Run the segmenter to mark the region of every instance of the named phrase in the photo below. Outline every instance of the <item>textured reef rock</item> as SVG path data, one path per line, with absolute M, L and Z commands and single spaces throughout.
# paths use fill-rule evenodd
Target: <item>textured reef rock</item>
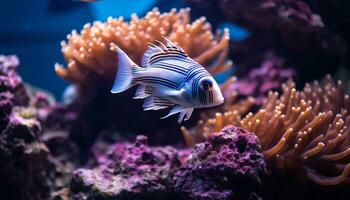
M 206 142 L 197 144 L 188 162 L 181 167 L 174 177 L 175 189 L 177 191 L 189 199 L 208 200 L 206 199 L 214 200 L 247 199 L 261 199 L 256 192 L 261 184 L 260 177 L 266 173 L 264 157 L 260 152 L 260 145 L 258 139 L 254 134 L 237 127 L 231 126 L 227 126 L 219 133 L 215 133 L 215 135 L 208 138 Z
M 75 117 L 67 109 L 58 104 L 54 104 L 52 97 L 39 89 L 24 84 L 21 78 L 16 71 L 19 61 L 16 56 L 4 56 L 0 55 L 0 177 L 0 199 L 19 199 L 38 200 L 51 198 L 55 198 L 57 191 L 66 187 L 74 167 L 73 159 L 77 160 L 76 148 L 69 138 L 67 130 L 70 119 Z
M 55 175 L 53 184 L 51 187 L 50 199 L 59 200 L 64 200 L 69 199 L 68 196 L 69 195 L 67 187 L 70 181 L 73 172 L 80 164 L 85 158 L 81 158 L 79 146 L 72 141 L 69 131 L 71 127 L 71 123 L 76 117 L 76 113 L 73 108 L 64 107 L 63 105 L 56 103 L 56 104 L 45 107 L 38 109 L 38 117 L 42 124 L 42 132 L 40 136 L 41 141 L 44 142 L 47 147 L 50 151 L 50 160 L 54 165 Z
M 263 156 L 260 152 L 260 145 L 255 135 L 237 127 L 229 126 L 216 135 L 211 137 L 205 142 L 197 145 L 194 150 L 177 150 L 171 147 L 148 147 L 147 142 L 147 137 L 141 135 L 137 137 L 135 143 L 117 143 L 109 147 L 106 153 L 96 152 L 96 162 L 91 169 L 79 169 L 75 171 L 70 185 L 71 197 L 75 199 L 199 199 L 260 199 L 256 192 L 261 187 L 260 177 L 264 175 L 266 171 Z
M 42 199 L 48 196 L 50 189 L 52 175 L 51 170 L 54 166 L 48 159 L 48 155 L 49 151 L 43 142 L 38 141 L 38 133 L 40 129 L 40 123 L 35 118 L 32 110 L 19 107 L 14 107 L 9 117 L 9 120 L 6 128 L 2 130 L 0 137 L 0 164 L 1 168 L 0 173 L 1 178 L 0 185 L 0 199 Z
M 53 170 L 54 166 L 49 160 L 48 155 L 49 151 L 45 144 L 39 140 L 39 136 L 41 128 L 41 124 L 37 118 L 37 111 L 35 104 L 39 106 L 41 101 L 31 98 L 16 70 L 19 62 L 16 56 L 1 56 L 0 57 L 0 178 L 0 199 L 43 199 L 49 195 L 50 187 L 52 184 Z
M 180 161 L 177 151 L 171 147 L 149 147 L 147 144 L 147 137 L 138 135 L 134 144 L 124 143 L 118 143 L 111 146 L 106 155 L 98 155 L 97 159 L 99 163 L 97 167 L 92 169 L 79 169 L 75 171 L 72 179 L 71 186 L 72 195 L 74 199 L 163 199 L 176 199 L 171 189 L 173 173 L 177 170 L 180 165 Z
M 272 49 L 278 52 L 278 56 L 286 57 L 299 72 L 301 82 L 308 81 L 320 78 L 326 73 L 331 73 L 335 71 L 339 64 L 343 64 L 347 58 L 348 49 L 343 39 L 333 32 L 323 22 L 320 16 L 312 11 L 307 3 L 301 0 L 252 0 L 248 1 L 242 0 L 221 0 L 217 1 L 203 0 L 189 0 L 202 10 L 201 14 L 214 13 L 207 18 L 210 20 L 212 15 L 215 22 L 228 22 L 242 26 L 248 29 L 250 33 L 249 37 L 243 41 L 239 42 L 230 41 L 230 57 L 233 58 L 238 66 L 238 74 L 245 75 L 252 66 L 257 66 L 262 59 L 265 52 Z
M 329 75 L 323 84 L 316 81 L 311 84 L 306 84 L 303 90 L 297 91 L 294 83 L 290 81 L 283 85 L 281 96 L 276 92 L 270 92 L 266 101 L 257 113 L 250 113 L 243 117 L 239 116 L 232 117 L 233 110 L 227 110 L 223 113 L 217 113 L 215 117 L 211 118 L 200 124 L 196 129 L 195 137 L 200 138 L 200 133 L 204 138 L 214 135 L 216 131 L 227 125 L 233 124 L 255 133 L 260 141 L 262 152 L 266 160 L 269 172 L 269 178 L 266 185 L 269 199 L 281 199 L 285 195 L 282 191 L 291 190 L 299 191 L 301 187 L 306 191 L 317 191 L 317 199 L 328 199 L 334 196 L 343 199 L 349 187 L 350 159 L 350 117 L 349 113 L 350 107 L 350 100 L 343 88 L 341 80 L 335 83 Z M 310 192 L 301 193 L 297 192 L 292 194 L 289 199 L 308 199 Z M 186 137 L 190 137 L 188 130 L 183 129 Z M 278 192 L 274 191 L 273 187 L 279 187 Z

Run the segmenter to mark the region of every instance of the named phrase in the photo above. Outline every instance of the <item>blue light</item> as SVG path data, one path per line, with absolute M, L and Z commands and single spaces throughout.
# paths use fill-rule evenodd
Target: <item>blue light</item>
M 228 28 L 230 32 L 230 40 L 235 41 L 242 41 L 249 37 L 250 36 L 250 32 L 246 29 L 242 27 L 231 23 L 225 22 L 223 24 L 222 22 L 219 26 L 220 29 Z
M 125 18 L 126 19 L 130 19 L 129 18 L 132 13 L 141 14 L 145 13 L 148 10 L 152 8 L 156 1 L 157 0 L 149 0 L 135 1 L 131 0 L 127 1 L 123 0 L 102 0 L 104 1 L 99 1 L 91 3 L 89 3 L 91 7 L 94 16 L 96 20 L 105 20 L 110 16 L 115 17 L 124 16 Z

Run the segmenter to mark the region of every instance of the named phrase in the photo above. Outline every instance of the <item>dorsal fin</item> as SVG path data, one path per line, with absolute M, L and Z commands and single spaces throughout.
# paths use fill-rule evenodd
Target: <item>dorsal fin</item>
M 175 44 L 167 38 L 165 37 L 162 38 L 167 42 L 166 46 L 169 50 L 170 47 L 170 49 L 179 51 L 185 54 L 184 50 L 179 46 L 180 45 Z
M 158 60 L 168 56 L 171 57 L 179 57 L 180 59 L 184 59 L 188 58 L 187 54 L 184 51 L 180 46 L 175 44 L 168 39 L 164 37 L 163 37 L 166 42 L 167 42 L 165 46 L 161 41 L 155 41 L 159 43 L 159 46 L 158 46 L 154 44 L 150 44 L 150 45 L 144 54 L 141 61 L 142 66 L 145 67 L 154 62 Z
M 150 44 L 148 48 L 144 54 L 141 61 L 141 65 L 144 67 L 146 67 L 149 63 L 150 57 L 154 55 L 161 54 L 159 53 L 164 53 L 163 49 L 158 46 L 154 44 Z

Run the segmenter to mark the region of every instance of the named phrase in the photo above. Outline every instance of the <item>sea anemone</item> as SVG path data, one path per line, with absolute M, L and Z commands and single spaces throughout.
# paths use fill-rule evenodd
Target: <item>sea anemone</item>
M 217 113 L 215 118 L 209 119 L 201 129 L 196 129 L 196 135 L 202 135 L 203 138 L 214 134 L 226 125 L 230 124 L 237 125 L 257 135 L 260 141 L 262 148 L 262 152 L 271 167 L 283 172 L 301 172 L 318 185 L 335 185 L 349 183 L 350 179 L 349 175 L 350 171 L 350 102 L 349 96 L 344 94 L 342 84 L 339 80 L 336 84 L 329 75 L 323 85 L 316 81 L 312 84 L 306 84 L 302 91 L 296 91 L 294 82 L 290 81 L 282 86 L 283 93 L 280 95 L 276 92 L 270 92 L 265 103 L 257 113 L 250 113 L 241 120 L 239 115 L 233 121 L 228 113 L 232 113 L 235 111 L 229 110 L 224 113 Z M 184 128 L 182 128 L 184 134 L 188 136 L 189 132 Z
M 131 21 L 126 23 L 122 17 L 117 19 L 109 17 L 106 22 L 97 21 L 92 24 L 86 24 L 79 34 L 75 29 L 67 37 L 67 42 L 63 41 L 61 44 L 64 57 L 68 64 L 66 68 L 56 63 L 55 69 L 58 76 L 71 82 L 83 85 L 97 81 L 109 84 L 113 81 L 117 66 L 117 54 L 113 50 L 110 45 L 114 43 L 126 52 L 130 58 L 139 64 L 143 55 L 150 43 L 157 41 L 164 41 L 163 36 L 180 45 L 188 55 L 207 68 L 211 74 L 216 74 L 222 72 L 228 69 L 232 66 L 232 62 L 227 60 L 229 35 L 228 30 L 224 30 L 222 34 L 218 31 L 216 35 L 212 34 L 211 26 L 204 17 L 198 19 L 191 23 L 190 20 L 190 8 L 178 10 L 173 9 L 169 12 L 161 13 L 156 9 L 148 12 L 144 18 L 139 18 L 135 13 L 131 17 Z

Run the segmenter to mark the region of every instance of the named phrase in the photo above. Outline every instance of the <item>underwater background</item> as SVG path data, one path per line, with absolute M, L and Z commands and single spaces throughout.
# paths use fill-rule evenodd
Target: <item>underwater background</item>
M 179 8 L 186 7 L 186 3 L 181 1 L 159 1 L 155 0 L 135 1 L 110 0 L 88 3 L 71 0 L 34 0 L 29 3 L 25 1 L 19 0 L 13 1 L 7 0 L 0 2 L 1 14 L 1 25 L 0 48 L 2 54 L 15 54 L 20 55 L 22 66 L 19 70 L 21 74 L 27 82 L 48 90 L 54 94 L 59 99 L 63 91 L 67 84 L 56 76 L 53 67 L 56 62 L 61 63 L 64 61 L 60 50 L 60 43 L 72 29 L 80 30 L 85 23 L 97 20 L 106 20 L 108 16 L 116 17 L 123 16 L 128 20 L 133 12 L 141 16 L 154 7 L 158 7 L 162 11 L 168 11 L 172 8 Z
M 3 0 L 0 4 L 0 130 L 0 200 L 25 199 L 33 200 L 134 199 L 236 200 L 271 199 L 349 199 L 350 185 L 350 0 L 151 0 L 134 1 L 112 0 Z M 182 48 L 180 54 L 188 55 L 215 79 L 225 100 L 223 104 L 212 106 L 193 105 L 189 119 L 178 124 L 177 117 L 162 118 L 178 105 L 160 98 L 152 91 L 136 86 L 116 95 L 110 92 L 120 64 L 120 58 L 115 51 L 117 46 L 139 66 L 150 44 L 156 44 L 162 53 L 177 51 L 176 47 L 165 47 L 162 43 L 169 45 L 164 36 Z M 185 70 L 174 65 L 172 70 Z

